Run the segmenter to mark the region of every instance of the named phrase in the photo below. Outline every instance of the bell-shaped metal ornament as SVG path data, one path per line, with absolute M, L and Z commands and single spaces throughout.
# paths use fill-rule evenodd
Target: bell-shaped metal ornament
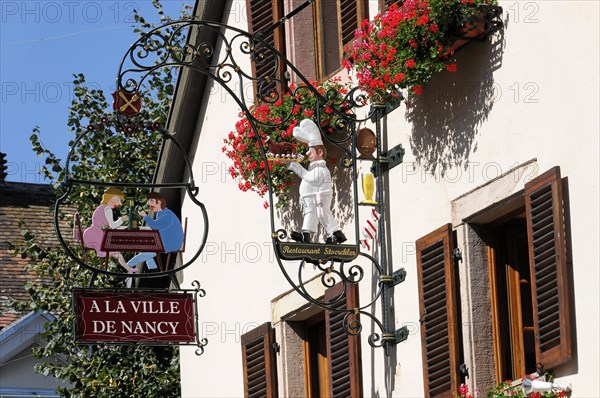
M 357 133 L 357 148 L 361 155 L 365 158 L 374 159 L 373 153 L 375 152 L 377 142 L 375 133 L 371 129 L 367 128 L 361 128 Z

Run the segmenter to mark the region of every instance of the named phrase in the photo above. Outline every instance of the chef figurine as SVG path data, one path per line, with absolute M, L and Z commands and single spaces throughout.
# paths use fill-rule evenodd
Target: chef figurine
M 347 240 L 331 212 L 331 205 L 333 193 L 331 175 L 326 165 L 325 157 L 327 153 L 322 141 L 320 131 L 316 124 L 310 119 L 304 119 L 293 130 L 293 137 L 309 145 L 309 149 L 306 154 L 310 162 L 307 170 L 295 162 L 289 164 L 287 168 L 297 174 L 302 180 L 299 188 L 300 200 L 303 212 L 303 217 L 302 233 L 292 231 L 291 238 L 298 242 L 311 243 L 311 234 L 316 234 L 319 221 L 326 231 L 326 244 L 340 244 Z

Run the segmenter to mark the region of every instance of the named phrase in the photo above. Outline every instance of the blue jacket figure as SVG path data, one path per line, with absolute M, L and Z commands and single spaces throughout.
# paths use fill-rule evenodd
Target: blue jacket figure
M 148 227 L 159 232 L 165 253 L 174 252 L 178 251 L 181 247 L 183 243 L 183 229 L 180 221 L 174 213 L 166 207 L 166 199 L 158 193 L 152 192 L 147 195 L 147 205 L 149 209 L 155 212 L 156 219 L 152 219 L 144 210 L 138 212 L 142 216 Z M 128 266 L 133 267 L 145 261 L 149 270 L 158 268 L 154 258 L 158 254 L 153 252 L 139 253 L 127 262 Z

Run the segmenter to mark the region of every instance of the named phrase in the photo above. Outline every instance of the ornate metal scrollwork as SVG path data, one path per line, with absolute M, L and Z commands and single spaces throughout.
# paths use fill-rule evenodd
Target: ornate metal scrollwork
M 194 20 L 171 21 L 147 33 L 131 46 L 120 66 L 117 81 L 119 89 L 132 93 L 142 91 L 145 79 L 158 69 L 174 66 L 190 68 L 207 76 L 225 89 L 237 103 L 252 129 L 255 141 L 266 165 L 269 161 L 261 129 L 288 126 L 296 106 L 311 106 L 313 119 L 317 126 L 328 125 L 334 134 L 321 134 L 324 144 L 339 150 L 339 167 L 348 173 L 353 182 L 354 242 L 346 245 L 300 244 L 288 241 L 289 233 L 276 225 L 275 202 L 270 169 L 266 167 L 269 209 L 273 247 L 280 270 L 293 289 L 309 302 L 326 310 L 348 312 L 344 318 L 344 327 L 348 334 L 359 334 L 364 329 L 359 316 L 369 318 L 379 330 L 369 335 L 368 342 L 375 347 L 383 346 L 391 340 L 386 317 L 381 323 L 368 309 L 379 300 L 384 300 L 387 283 L 377 283 L 371 301 L 359 307 L 341 310 L 334 305 L 343 299 L 343 294 L 327 302 L 321 297 L 313 297 L 306 287 L 311 274 L 317 273 L 324 288 L 330 287 L 337 282 L 344 282 L 345 287 L 364 281 L 367 274 L 379 279 L 389 273 L 384 256 L 381 261 L 361 251 L 359 243 L 359 214 L 357 180 L 356 131 L 357 123 L 369 120 L 377 111 L 367 108 L 366 96 L 356 87 L 342 93 L 335 88 L 319 90 L 292 64 L 260 34 L 254 35 L 237 28 L 214 22 Z M 290 96 L 293 104 L 288 113 L 274 123 L 261 119 L 251 112 L 252 100 L 245 97 L 243 89 L 249 84 L 256 86 L 256 101 L 265 104 L 275 104 L 284 96 Z M 171 37 L 186 30 L 193 32 L 199 37 L 218 37 L 217 41 L 208 40 L 179 47 Z M 258 78 L 252 75 L 252 62 L 256 65 L 273 65 Z M 282 79 L 283 71 L 291 73 L 299 80 L 294 84 Z M 287 272 L 291 263 L 297 272 Z M 371 268 L 371 273 L 364 270 L 365 263 Z M 189 185 L 190 192 L 197 188 Z M 359 257 L 360 263 L 354 262 Z
M 198 347 L 195 351 L 195 353 L 198 357 L 204 353 L 204 347 L 208 344 L 208 340 L 206 338 L 200 337 L 199 331 L 200 329 L 198 325 L 199 318 L 198 313 L 198 297 L 204 297 L 206 294 L 205 290 L 200 287 L 200 283 L 196 280 L 191 283 L 194 288 L 194 296 L 195 294 L 194 300 L 196 304 L 194 308 L 195 312 L 194 317 L 195 315 L 196 337 L 196 346 Z

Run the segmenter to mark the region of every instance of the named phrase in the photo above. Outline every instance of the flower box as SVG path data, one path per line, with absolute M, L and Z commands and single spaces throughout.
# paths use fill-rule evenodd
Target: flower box
M 541 377 L 536 373 L 525 376 L 522 379 L 513 381 L 509 380 L 504 381 L 490 388 L 485 396 L 488 398 L 503 398 L 507 397 L 526 398 L 567 398 L 571 397 L 572 391 L 572 386 L 556 384 L 552 382 L 552 376 L 546 375 Z M 460 384 L 459 391 L 454 395 L 458 398 L 474 398 L 474 395 L 469 391 L 469 387 L 465 384 Z
M 477 7 L 471 18 L 457 23 L 456 36 L 449 49 L 450 52 L 455 52 L 462 47 L 474 40 L 484 40 L 490 34 L 500 29 L 503 25 L 501 18 L 502 8 L 495 6 L 484 5 Z
M 422 93 L 422 86 L 428 82 L 434 73 L 444 70 L 454 72 L 458 69 L 453 58 L 453 53 L 471 40 L 484 37 L 502 27 L 501 8 L 496 5 L 496 0 L 405 0 L 401 6 L 394 4 L 383 14 L 377 16 L 371 21 L 365 20 L 355 32 L 355 39 L 345 50 L 344 65 L 349 71 L 353 70 L 360 86 L 366 93 L 372 102 L 395 102 L 401 97 L 400 90 L 407 89 L 417 94 Z
M 469 43 L 473 40 L 479 38 L 484 34 L 485 30 L 485 22 L 481 13 L 477 13 L 476 20 L 472 21 L 466 23 L 457 30 L 457 36 L 460 37 L 456 39 L 449 48 L 449 51 L 453 53 L 457 51 L 460 48 Z

